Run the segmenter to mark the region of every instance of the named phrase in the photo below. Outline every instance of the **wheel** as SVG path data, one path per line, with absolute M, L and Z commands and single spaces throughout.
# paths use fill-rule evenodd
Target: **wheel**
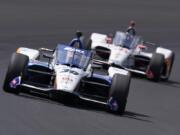
M 109 108 L 108 108 L 111 112 L 116 113 L 122 115 L 123 115 L 124 111 L 125 111 L 127 99 L 129 91 L 130 82 L 131 78 L 130 75 L 126 75 L 116 74 L 113 77 L 112 83 L 109 93 L 109 101 L 108 99 Z
M 167 77 L 162 80 L 166 81 L 170 79 L 169 78 L 171 74 L 172 69 L 175 57 L 175 53 L 173 51 L 172 54 L 170 61 L 170 65 L 169 70 L 167 74 Z
M 29 60 L 28 56 L 26 56 L 22 54 L 17 53 L 13 53 L 11 59 L 9 63 L 8 69 L 6 74 L 3 87 L 4 91 L 17 94 L 19 93 L 19 90 L 15 88 L 13 88 L 10 86 L 10 82 L 15 78 L 19 76 L 21 76 L 22 77 L 24 73 L 25 69 L 25 68 L 27 65 Z
M 165 60 L 164 55 L 158 53 L 154 53 L 150 62 L 148 69 L 146 73 L 147 73 L 147 78 L 154 81 L 158 82 L 160 79 L 163 69 L 164 62 Z

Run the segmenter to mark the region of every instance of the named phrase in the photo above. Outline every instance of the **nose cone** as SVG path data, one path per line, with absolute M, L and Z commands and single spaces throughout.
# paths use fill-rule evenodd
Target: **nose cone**
M 56 85 L 58 90 L 67 91 L 65 92 L 70 92 L 70 93 L 74 91 L 80 80 L 80 76 L 76 74 L 76 75 L 72 73 L 68 72 L 58 72 L 56 78 Z
M 130 54 L 130 51 L 128 49 L 124 48 L 120 48 L 113 50 L 113 51 L 110 56 L 109 61 L 110 63 L 114 63 L 118 65 L 122 65 L 125 60 L 127 59 Z

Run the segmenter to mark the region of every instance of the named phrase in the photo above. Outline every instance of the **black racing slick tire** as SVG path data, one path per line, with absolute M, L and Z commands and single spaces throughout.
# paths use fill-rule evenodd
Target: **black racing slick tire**
M 129 89 L 131 78 L 130 74 L 128 75 L 115 74 L 113 77 L 112 83 L 109 93 L 109 102 L 108 100 L 109 108 L 107 108 L 111 111 L 109 112 L 117 113 L 115 114 L 123 115 L 125 111 L 127 100 L 127 98 L 129 93 Z
M 3 88 L 5 92 L 16 93 L 14 94 L 19 94 L 19 90 L 15 88 L 10 87 L 10 82 L 16 77 L 20 76 L 22 77 L 24 73 L 26 67 L 29 61 L 29 60 L 28 56 L 21 54 L 17 53 L 13 53 L 11 57 L 11 59 L 9 63 L 5 78 Z
M 165 59 L 163 54 L 155 53 L 154 53 L 150 62 L 148 72 L 149 72 L 153 75 L 150 77 L 148 77 L 148 74 L 147 77 L 148 78 L 151 80 L 156 81 L 154 82 L 158 82 L 160 80 L 163 69 Z

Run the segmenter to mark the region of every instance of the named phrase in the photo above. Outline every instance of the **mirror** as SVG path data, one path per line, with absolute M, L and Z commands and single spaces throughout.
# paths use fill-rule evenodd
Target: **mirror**
M 52 55 L 44 53 L 43 56 L 44 58 L 53 59 L 54 57 Z

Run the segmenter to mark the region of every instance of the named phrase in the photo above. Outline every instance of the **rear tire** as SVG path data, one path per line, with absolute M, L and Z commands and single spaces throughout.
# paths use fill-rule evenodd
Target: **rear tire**
M 163 67 L 165 59 L 164 60 L 164 55 L 158 53 L 154 53 L 150 62 L 148 72 L 151 72 L 152 74 L 152 75 L 150 78 L 147 74 L 147 78 L 154 81 L 158 82 L 160 79 L 163 69 Z
M 117 74 L 116 73 L 113 77 L 111 88 L 109 94 L 109 102 L 110 104 L 109 109 L 111 112 L 116 113 L 122 115 L 125 111 L 127 100 L 127 98 L 129 93 L 130 79 L 131 81 L 130 75 L 124 76 L 126 75 Z M 111 102 L 115 102 L 113 101 L 117 102 L 115 104 L 117 104 L 117 107 L 113 108 L 112 104 L 114 103 L 110 103 Z
M 24 73 L 24 72 L 29 60 L 28 56 L 21 54 L 17 53 L 13 53 L 11 59 L 9 63 L 8 68 L 4 82 L 3 88 L 5 92 L 16 93 L 14 94 L 19 94 L 19 90 L 16 88 L 14 88 L 10 87 L 10 82 L 16 77 L 20 76 L 22 77 Z

